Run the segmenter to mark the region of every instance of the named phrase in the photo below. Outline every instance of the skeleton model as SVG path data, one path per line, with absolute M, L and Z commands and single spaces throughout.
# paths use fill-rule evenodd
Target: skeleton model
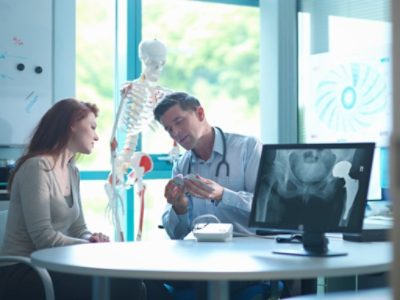
M 117 231 L 117 240 L 121 241 L 125 240 L 120 218 L 125 215 L 124 209 L 122 192 L 127 188 L 135 185 L 139 197 L 141 201 L 139 225 L 136 240 L 141 240 L 142 229 L 143 225 L 144 203 L 144 196 L 145 186 L 143 182 L 143 176 L 153 168 L 153 163 L 150 156 L 142 152 L 135 152 L 139 135 L 143 131 L 148 128 L 152 128 L 155 124 L 153 117 L 153 110 L 158 101 L 166 94 L 172 92 L 157 85 L 158 80 L 166 61 L 167 50 L 164 44 L 155 39 L 154 40 L 142 41 L 139 45 L 139 57 L 142 63 L 142 67 L 143 71 L 140 77 L 123 85 L 121 89 L 121 101 L 117 111 L 116 118 L 114 123 L 110 142 L 111 152 L 111 160 L 112 168 L 105 186 L 106 193 L 109 199 L 108 209 L 111 214 L 113 223 Z M 119 150 L 116 136 L 116 132 L 118 128 L 123 129 L 125 134 L 125 142 L 123 147 Z M 124 179 L 127 174 L 127 180 Z

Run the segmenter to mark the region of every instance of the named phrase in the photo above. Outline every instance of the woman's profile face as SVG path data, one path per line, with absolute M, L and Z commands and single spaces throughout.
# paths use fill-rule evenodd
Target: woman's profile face
M 94 113 L 90 112 L 86 117 L 76 122 L 71 128 L 71 135 L 70 144 L 71 150 L 75 153 L 89 154 L 93 151 L 94 143 L 98 140 L 98 136 L 96 130 L 97 125 L 96 120 Z

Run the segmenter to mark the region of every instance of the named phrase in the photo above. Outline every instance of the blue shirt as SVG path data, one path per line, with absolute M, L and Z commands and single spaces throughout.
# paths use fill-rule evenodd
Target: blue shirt
M 214 129 L 215 133 L 215 138 L 213 151 L 209 160 L 205 161 L 199 158 L 190 150 L 185 152 L 173 167 L 173 176 L 180 174 L 184 175 L 188 174 L 188 170 L 203 177 L 214 181 L 224 187 L 222 200 L 217 202 L 198 198 L 193 196 L 188 196 L 189 200 L 189 205 L 187 213 L 178 216 L 172 206 L 168 204 L 167 208 L 162 217 L 163 224 L 169 236 L 173 239 L 183 239 L 192 229 L 192 224 L 193 220 L 199 220 L 199 222 L 204 222 L 210 221 L 210 218 L 202 221 L 200 216 L 213 215 L 222 223 L 232 223 L 234 227 L 234 232 L 244 233 L 248 232 L 248 225 L 258 169 L 262 148 L 262 143 L 253 137 L 229 133 L 225 133 L 226 145 L 226 160 L 230 167 L 229 177 L 226 173 L 226 165 L 221 165 L 219 172 L 219 176 L 215 176 L 218 163 L 221 162 L 223 153 L 223 138 L 220 132 Z

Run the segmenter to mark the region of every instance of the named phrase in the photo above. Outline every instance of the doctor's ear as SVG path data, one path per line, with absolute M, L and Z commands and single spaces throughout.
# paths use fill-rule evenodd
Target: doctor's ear
M 199 120 L 202 121 L 205 119 L 205 112 L 203 107 L 202 106 L 198 106 L 196 109 L 196 115 L 197 115 Z

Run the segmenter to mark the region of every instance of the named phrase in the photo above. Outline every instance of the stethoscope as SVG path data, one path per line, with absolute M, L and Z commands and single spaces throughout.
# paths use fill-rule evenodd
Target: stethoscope
M 217 165 L 215 176 L 217 177 L 219 176 L 219 172 L 221 168 L 222 165 L 224 165 L 226 170 L 226 176 L 229 177 L 230 167 L 227 161 L 226 160 L 226 140 L 223 130 L 218 127 L 214 127 L 220 132 L 222 139 L 223 149 L 222 158 L 220 162 Z M 189 160 L 188 170 L 188 174 L 192 173 L 191 172 L 191 157 Z

